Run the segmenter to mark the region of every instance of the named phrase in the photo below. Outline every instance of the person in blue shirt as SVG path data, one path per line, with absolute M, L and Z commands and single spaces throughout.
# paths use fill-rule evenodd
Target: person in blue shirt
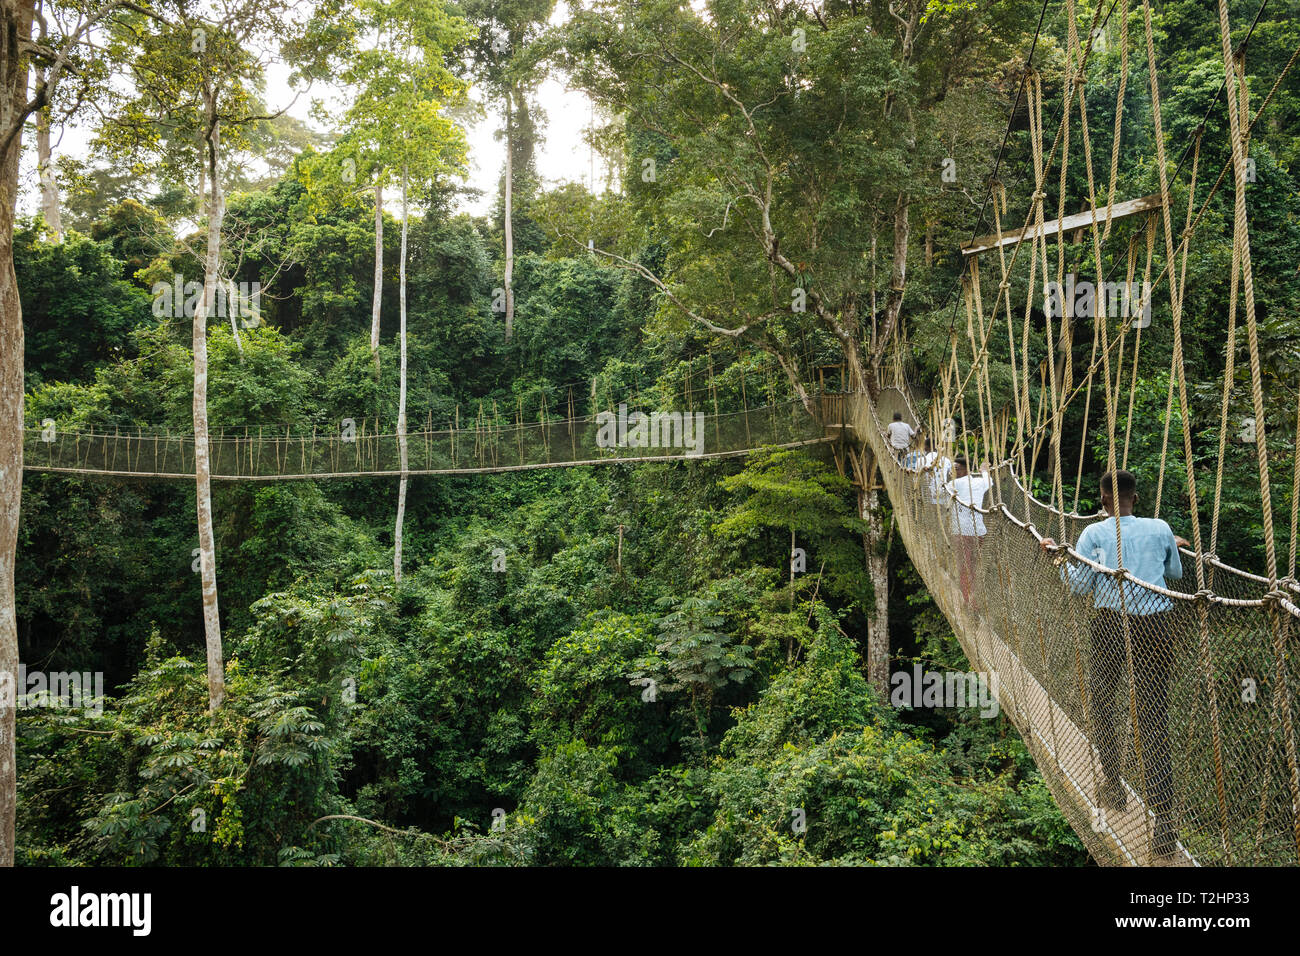
M 1089 691 L 1093 741 L 1097 747 L 1105 779 L 1099 787 L 1098 800 L 1104 808 L 1122 812 L 1127 808 L 1127 792 L 1121 778 L 1122 763 L 1117 729 L 1129 711 L 1127 704 L 1117 709 L 1116 696 L 1128 672 L 1125 632 L 1132 647 L 1133 690 L 1141 757 L 1134 765 L 1145 775 L 1145 797 L 1156 819 L 1152 850 L 1157 857 L 1172 855 L 1178 847 L 1173 817 L 1173 775 L 1168 730 L 1168 689 L 1177 625 L 1172 598 L 1129 582 L 1117 582 L 1116 578 L 1081 562 L 1061 560 L 1061 575 L 1074 593 L 1091 597 L 1094 609 L 1090 623 L 1091 659 Z M 1122 545 L 1122 566 L 1137 579 L 1166 588 L 1168 579 L 1181 579 L 1183 572 L 1179 548 L 1188 546 L 1162 519 L 1136 517 L 1132 512 L 1138 500 L 1136 478 L 1128 471 L 1117 471 L 1113 482 L 1109 472 L 1101 477 L 1101 504 L 1108 517 L 1085 527 L 1074 547 L 1075 552 L 1108 569 L 1120 568 L 1119 551 Z M 1050 537 L 1041 542 L 1045 550 L 1057 547 Z

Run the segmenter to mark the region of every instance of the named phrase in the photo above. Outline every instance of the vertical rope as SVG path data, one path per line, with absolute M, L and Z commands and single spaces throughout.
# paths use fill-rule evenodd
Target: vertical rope
M 1290 581 L 1295 582 L 1297 555 L 1297 533 L 1300 522 L 1300 390 L 1297 390 L 1297 401 L 1296 429 L 1292 452 L 1293 462 L 1293 479 L 1292 483 L 1288 571 L 1287 577 Z
M 1120 47 L 1121 57 L 1110 162 L 1107 213 L 1102 240 L 1103 244 L 1110 236 L 1113 221 L 1111 213 L 1115 202 L 1118 173 L 1118 165 L 1122 135 L 1122 123 L 1129 66 L 1128 0 L 1120 0 L 1120 26 L 1121 32 Z
M 1127 470 L 1131 434 L 1142 336 L 1143 323 L 1138 322 L 1135 340 L 1128 408 L 1126 419 L 1125 442 L 1121 467 Z M 1146 219 L 1146 250 L 1143 277 L 1142 295 L 1138 307 L 1138 313 L 1143 316 L 1150 306 L 1150 275 L 1154 249 L 1155 227 L 1155 217 L 1150 215 Z
M 1174 362 L 1177 374 L 1179 403 L 1184 445 L 1184 461 L 1195 551 L 1198 592 L 1205 589 L 1205 560 L 1202 542 L 1188 407 L 1181 321 L 1183 291 L 1180 283 L 1173 282 L 1171 271 L 1170 292 L 1174 331 Z M 1143 0 L 1144 29 L 1150 82 L 1152 114 L 1161 194 L 1167 269 L 1172 270 L 1175 260 L 1171 222 L 1170 197 L 1166 167 L 1158 78 L 1155 58 L 1150 1 Z M 1219 804 L 1221 831 L 1224 847 L 1228 850 L 1227 804 L 1217 694 L 1212 674 L 1205 602 L 1199 601 L 1198 608 L 1201 666 L 1205 672 L 1216 779 L 1216 795 Z M 1270 581 L 1275 582 L 1276 560 L 1271 563 Z M 1271 550 L 1271 514 L 1265 520 L 1270 538 L 1269 545 Z M 1238 135 L 1234 128 L 1234 152 L 1239 146 Z
M 1229 89 L 1227 99 L 1232 142 L 1234 177 L 1234 243 L 1241 247 L 1241 265 L 1250 356 L 1252 395 L 1256 420 L 1256 450 L 1259 473 L 1267 571 L 1271 591 L 1277 593 L 1277 564 L 1268 469 L 1267 433 L 1259 353 L 1253 282 L 1253 272 L 1246 209 L 1246 137 L 1243 133 L 1240 113 L 1244 105 L 1245 87 L 1234 70 L 1230 30 L 1226 0 L 1218 0 L 1221 44 L 1225 81 Z M 1280 704 L 1285 745 L 1290 774 L 1293 833 L 1298 855 L 1300 857 L 1300 767 L 1293 728 L 1286 660 L 1285 636 L 1278 617 L 1280 610 L 1275 604 L 1270 610 L 1273 626 L 1273 647 L 1277 677 L 1276 693 L 1283 695 Z M 1232 95 L 1231 89 L 1235 80 L 1238 94 Z

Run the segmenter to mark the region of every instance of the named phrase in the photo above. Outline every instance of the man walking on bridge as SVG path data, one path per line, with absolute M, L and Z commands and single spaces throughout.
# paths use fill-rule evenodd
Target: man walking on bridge
M 902 412 L 895 412 L 892 420 L 887 428 L 890 447 L 895 453 L 897 459 L 902 462 L 917 432 L 911 425 L 903 420 Z
M 1098 800 L 1104 808 L 1122 813 L 1127 807 L 1127 792 L 1121 778 L 1121 756 L 1116 726 L 1130 710 L 1116 711 L 1116 695 L 1128 670 L 1128 646 L 1132 653 L 1131 691 L 1136 714 L 1138 766 L 1146 781 L 1145 796 L 1156 821 L 1152 849 L 1155 857 L 1174 854 L 1178 843 L 1173 818 L 1173 775 L 1167 722 L 1168 688 L 1176 628 L 1172 599 L 1079 562 L 1061 567 L 1062 577 L 1075 593 L 1093 595 L 1094 611 L 1090 624 L 1091 661 L 1089 689 L 1092 732 L 1105 778 L 1099 787 Z M 1080 535 L 1074 551 L 1108 569 L 1119 569 L 1122 545 L 1123 568 L 1139 580 L 1165 588 L 1167 578 L 1182 578 L 1179 548 L 1188 546 L 1162 519 L 1137 517 L 1132 512 L 1138 499 L 1135 475 L 1119 470 L 1113 479 L 1109 472 L 1101 477 L 1101 505 L 1109 517 L 1086 527 Z M 1057 548 L 1055 540 L 1045 537 L 1041 543 L 1045 551 Z
M 964 604 L 971 607 L 971 595 L 977 578 L 981 541 L 987 532 L 981 511 L 985 497 L 992 484 L 987 463 L 983 465 L 978 476 L 969 475 L 967 468 L 967 460 L 963 455 L 953 459 L 952 468 L 953 479 L 947 482 L 945 489 L 952 499 L 951 506 L 950 531 L 956 546 L 959 565 L 960 586 Z

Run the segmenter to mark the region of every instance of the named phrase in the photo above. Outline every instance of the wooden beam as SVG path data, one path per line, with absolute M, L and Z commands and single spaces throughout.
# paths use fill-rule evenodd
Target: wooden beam
M 1129 200 L 1098 209 L 1096 215 L 1098 224 L 1104 223 L 1108 216 L 1113 221 L 1162 207 L 1160 194 L 1155 194 L 1140 198 Z M 1022 238 L 1022 229 L 1016 229 L 981 237 L 962 247 L 962 255 L 968 256 L 1019 242 Z M 1049 238 L 1074 230 L 1090 226 L 1093 220 L 1093 211 L 1087 210 L 1058 219 L 1044 222 L 1042 235 Z M 1035 239 L 1038 234 L 1037 228 L 1033 223 L 1023 229 L 1023 239 Z

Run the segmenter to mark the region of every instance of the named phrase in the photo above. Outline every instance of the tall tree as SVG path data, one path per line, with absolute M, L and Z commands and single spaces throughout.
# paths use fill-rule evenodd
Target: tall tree
M 466 147 L 464 133 L 445 111 L 463 102 L 468 88 L 446 66 L 447 52 L 465 42 L 471 34 L 465 20 L 453 16 L 439 0 L 366 0 L 359 6 L 362 28 L 378 37 L 373 47 L 354 51 L 342 77 L 358 84 L 355 98 L 342 119 L 349 138 L 374 169 L 376 218 L 376 255 L 375 296 L 372 315 L 371 347 L 377 359 L 379 300 L 382 284 L 382 188 L 388 169 L 399 170 L 401 225 L 399 271 L 399 399 L 396 430 L 400 463 L 399 495 L 394 532 L 394 576 L 401 581 L 404 519 L 408 484 L 407 393 L 407 273 L 410 195 L 412 185 L 426 192 L 438 179 L 465 169 Z
M 461 0 L 460 6 L 468 20 L 479 29 L 471 48 L 476 72 L 492 99 L 501 104 L 504 118 L 505 166 L 502 189 L 504 258 L 503 281 L 506 341 L 512 337 L 514 317 L 514 230 L 517 178 L 522 173 L 532 172 L 527 166 L 520 170 L 516 150 L 521 125 L 527 132 L 527 143 L 532 143 L 531 125 L 528 121 L 528 90 L 535 81 L 537 63 L 534 46 L 555 8 L 555 0 Z
M 629 191 L 640 225 L 641 250 L 599 250 L 608 260 L 643 277 L 660 295 L 666 317 L 683 318 L 715 337 L 751 344 L 772 354 L 811 414 L 815 414 L 814 366 L 841 360 L 854 387 L 875 387 L 879 365 L 897 330 L 909 275 L 911 198 L 939 178 L 940 142 L 923 111 L 962 83 L 984 80 L 1009 58 L 1024 31 L 1020 4 L 927 8 L 923 0 L 826 3 L 823 8 L 745 0 L 711 0 L 703 11 L 668 0 L 598 0 L 577 12 L 564 32 L 561 64 L 610 112 L 628 115 L 629 138 L 653 147 L 630 153 Z M 883 321 L 864 322 L 861 298 L 875 276 L 873 223 L 887 221 L 890 234 L 878 245 L 891 247 Z M 872 675 L 879 687 L 887 675 L 888 588 L 877 586 Z M 884 582 L 884 550 L 876 542 L 884 522 L 868 519 L 868 560 L 873 581 Z M 641 251 L 667 248 L 662 267 L 651 268 Z M 860 479 L 869 484 L 872 469 L 867 462 Z
M 371 316 L 370 342 L 376 376 L 380 369 L 379 349 L 383 274 L 383 193 L 390 177 L 406 165 L 409 173 L 414 159 L 417 170 L 427 168 L 429 177 L 463 163 L 464 137 L 444 116 L 427 116 L 419 102 L 447 103 L 464 99 L 465 89 L 445 65 L 445 51 L 465 42 L 470 35 L 467 25 L 440 2 L 419 5 L 381 0 L 362 0 L 357 5 L 359 26 L 365 35 L 373 35 L 375 42 L 352 47 L 340 71 L 339 80 L 355 89 L 355 97 L 341 118 L 344 136 L 337 151 L 353 173 L 366 167 L 372 180 L 375 244 L 375 260 Z
M 35 41 L 31 30 L 37 11 L 35 0 L 0 0 L 0 867 L 13 865 L 16 800 L 15 716 L 18 651 L 14 590 L 14 572 L 23 475 L 24 345 L 21 305 L 13 263 L 13 243 L 22 130 L 29 118 L 48 107 L 71 64 L 79 57 L 97 55 L 89 41 L 93 31 L 120 12 L 124 4 L 117 0 L 85 5 L 69 4 L 68 24 L 55 36 L 46 34 L 44 43 Z M 29 72 L 34 64 L 41 70 L 34 88 L 29 90 Z
M 210 710 L 219 710 L 226 695 L 212 515 L 209 439 L 207 325 L 223 284 L 222 229 L 225 213 L 226 151 L 241 146 L 249 129 L 278 115 L 265 112 L 259 97 L 267 67 L 275 61 L 293 68 L 291 83 L 323 73 L 332 51 L 349 35 L 349 22 L 332 2 L 317 5 L 307 0 L 224 0 L 207 11 L 196 10 L 188 0 L 173 0 L 156 6 L 156 17 L 138 27 L 148 35 L 130 69 L 136 97 L 120 118 L 102 129 L 99 140 L 108 151 L 152 157 L 156 171 L 175 182 L 189 182 L 186 141 L 201 143 L 199 201 L 205 220 L 206 241 L 202 252 L 203 290 L 192 319 L 193 378 L 192 413 L 195 449 L 196 503 Z
M 41 197 L 41 210 L 49 233 L 56 239 L 61 238 L 63 230 L 59 190 L 54 167 L 54 136 L 72 117 L 92 110 L 102 112 L 108 110 L 115 97 L 109 81 L 112 65 L 120 61 L 127 49 L 123 37 L 114 30 L 99 29 L 95 31 L 95 48 L 76 40 L 67 50 L 66 60 L 60 69 L 60 82 L 49 82 L 45 57 L 34 57 L 33 68 L 36 90 L 45 90 L 44 105 L 34 112 L 38 180 Z M 33 16 L 33 42 L 37 50 L 59 49 L 76 31 L 86 12 L 83 4 L 37 0 Z
M 13 234 L 16 205 L 21 131 L 24 120 L 42 104 L 31 105 L 28 100 L 29 43 L 34 4 L 13 0 L 0 0 L 0 138 L 0 256 L 0 831 L 0 866 L 13 866 L 16 804 L 16 684 L 19 665 L 14 590 L 14 573 L 22 483 L 24 391 L 24 345 L 21 308 L 13 262 Z
M 63 231 L 58 187 L 54 175 L 51 133 L 51 109 L 47 107 L 38 112 L 36 117 L 37 161 L 37 169 L 41 192 L 41 208 L 48 230 L 56 240 L 61 238 Z M 37 86 L 44 82 L 43 71 L 38 69 L 36 73 Z

